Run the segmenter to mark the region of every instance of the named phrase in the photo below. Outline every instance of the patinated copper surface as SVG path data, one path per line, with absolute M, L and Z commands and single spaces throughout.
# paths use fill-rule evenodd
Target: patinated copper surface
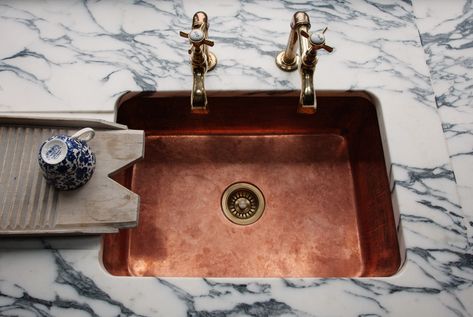
M 374 105 L 364 98 L 350 95 L 319 97 L 318 113 L 312 116 L 296 114 L 297 97 L 263 96 L 233 97 L 221 96 L 209 98 L 209 115 L 191 115 L 186 95 L 176 97 L 139 95 L 123 102 L 118 109 L 118 122 L 127 124 L 131 128 L 147 130 L 145 159 L 115 178 L 141 196 L 140 226 L 105 236 L 103 247 L 103 264 L 113 275 L 202 277 L 330 277 L 385 276 L 395 274 L 400 264 L 399 251 L 381 142 Z M 264 193 L 266 208 L 260 220 L 247 226 L 236 225 L 225 217 L 220 206 L 222 194 L 229 185 L 241 181 L 256 185 Z

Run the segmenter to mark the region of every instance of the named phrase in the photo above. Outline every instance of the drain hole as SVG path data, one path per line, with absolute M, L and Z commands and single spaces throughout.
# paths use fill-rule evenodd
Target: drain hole
M 236 191 L 232 192 L 227 200 L 228 207 L 231 213 L 236 217 L 240 219 L 246 219 L 254 216 L 257 210 L 259 205 L 259 201 L 255 194 L 251 191 L 244 189 L 237 189 Z
M 231 185 L 225 190 L 222 196 L 222 210 L 227 218 L 235 224 L 246 225 L 253 223 L 259 219 L 264 211 L 265 203 L 263 194 L 257 187 L 249 183 L 239 182 Z

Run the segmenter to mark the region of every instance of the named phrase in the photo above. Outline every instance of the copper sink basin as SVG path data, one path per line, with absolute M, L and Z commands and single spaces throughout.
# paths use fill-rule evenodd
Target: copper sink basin
M 191 114 L 188 94 L 130 94 L 120 99 L 117 111 L 117 121 L 135 129 L 144 129 L 146 133 L 145 159 L 114 177 L 141 196 L 140 220 L 138 227 L 105 236 L 103 242 L 103 264 L 112 275 L 180 277 L 348 277 L 393 275 L 400 267 L 400 257 L 391 199 L 375 105 L 361 92 L 349 93 L 323 93 L 318 95 L 318 112 L 314 115 L 296 114 L 297 94 L 267 96 L 249 93 L 209 95 L 209 115 Z M 264 197 L 265 210 L 258 220 L 248 225 L 239 225 L 229 220 L 222 211 L 222 196 L 226 188 L 236 182 L 246 182 L 258 187 Z

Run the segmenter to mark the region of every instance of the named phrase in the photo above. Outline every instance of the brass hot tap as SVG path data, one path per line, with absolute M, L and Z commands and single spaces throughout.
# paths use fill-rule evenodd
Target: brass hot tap
M 191 95 L 191 111 L 194 113 L 208 113 L 207 104 L 207 97 L 204 82 L 206 72 L 212 70 L 217 65 L 217 59 L 215 55 L 209 51 L 207 46 L 213 46 L 215 42 L 208 40 L 208 30 L 209 26 L 206 12 L 199 11 L 194 14 L 192 22 L 192 30 L 188 33 L 180 31 L 180 36 L 187 38 L 192 46 L 189 51 L 193 76 L 193 83 Z
M 305 12 L 299 11 L 295 13 L 291 22 L 291 29 L 286 49 L 277 55 L 276 59 L 276 63 L 279 68 L 285 71 L 295 71 L 298 67 L 301 78 L 301 92 L 297 112 L 302 113 L 311 114 L 316 112 L 316 102 L 313 78 L 316 65 L 318 60 L 317 55 L 317 50 L 324 49 L 329 52 L 333 52 L 333 48 L 325 44 L 325 38 L 324 34 L 327 28 L 320 32 L 314 33 L 308 33 L 311 26 L 309 17 Z M 297 42 L 299 42 L 299 56 L 297 53 Z

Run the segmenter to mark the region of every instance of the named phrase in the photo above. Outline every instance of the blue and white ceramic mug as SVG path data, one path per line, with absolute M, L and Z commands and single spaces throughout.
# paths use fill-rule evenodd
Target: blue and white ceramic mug
M 59 190 L 70 190 L 75 189 L 87 183 L 92 176 L 96 165 L 96 159 L 94 154 L 87 143 L 96 135 L 92 128 L 84 128 L 77 132 L 72 136 L 60 135 L 52 136 L 41 145 L 38 160 L 44 176 L 49 183 Z

